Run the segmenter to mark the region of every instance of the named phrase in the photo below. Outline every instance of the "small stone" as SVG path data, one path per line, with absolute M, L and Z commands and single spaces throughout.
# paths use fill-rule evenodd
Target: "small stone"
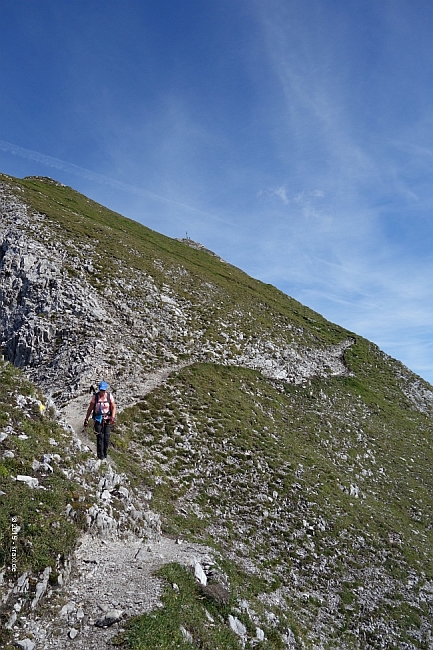
M 205 613 L 206 617 L 207 618 L 209 622 L 214 623 L 214 619 L 208 611 L 209 610 L 205 609 Z
M 39 482 L 37 478 L 32 477 L 24 475 L 17 475 L 16 479 L 17 481 L 26 483 L 31 489 L 35 489 L 39 486 Z
M 15 645 L 22 650 L 33 650 L 35 647 L 35 643 L 30 639 L 26 638 L 26 639 L 15 641 Z
M 51 571 L 51 567 L 46 567 L 44 571 L 41 576 L 41 581 L 36 584 L 35 592 L 35 596 L 31 603 L 31 608 L 34 609 L 40 600 L 44 595 L 47 589 L 49 577 Z
M 359 498 L 359 489 L 357 485 L 350 484 L 350 496 L 354 496 L 355 498 Z
M 141 511 L 138 510 L 133 507 L 130 512 L 130 517 L 135 521 L 136 521 L 141 518 L 142 518 L 142 514 Z
M 265 637 L 264 632 L 261 628 L 257 627 L 256 630 L 256 638 L 260 641 L 264 641 Z
M 76 608 L 76 604 L 74 601 L 70 601 L 65 605 L 64 605 L 60 612 L 60 616 L 61 618 L 69 616 Z
M 5 626 L 6 629 L 11 630 L 15 623 L 17 618 L 17 612 L 15 611 L 13 611 Z
M 15 456 L 14 452 L 8 450 L 4 452 L 3 457 L 4 458 L 14 458 Z
M 246 628 L 238 618 L 231 615 L 229 615 L 228 619 L 230 628 L 239 636 L 243 637 L 245 636 L 247 631 Z
M 194 566 L 194 573 L 196 578 L 202 585 L 206 586 L 207 584 L 207 578 L 201 565 L 199 562 L 196 562 Z
M 190 642 L 188 643 L 193 643 L 193 638 L 190 632 L 189 632 L 182 626 L 180 626 L 180 630 L 185 641 Z
M 172 586 L 173 590 L 178 593 L 179 592 L 179 588 L 177 584 L 175 583 L 173 583 Z
M 79 633 L 77 629 L 73 628 L 71 628 L 68 633 L 69 637 L 72 639 L 76 638 L 76 637 L 78 634 Z
M 104 627 L 108 627 L 112 625 L 121 620 L 123 616 L 123 610 L 111 609 L 106 612 L 104 617 L 99 619 L 95 622 L 95 626 L 103 628 Z
M 18 578 L 16 591 L 25 591 L 26 589 L 26 583 L 28 583 L 27 574 L 28 576 L 27 572 L 25 572 Z
M 294 633 L 292 632 L 290 628 L 288 628 L 285 633 L 285 634 L 282 635 L 282 639 L 285 644 L 287 645 L 288 649 L 293 649 L 297 647 L 296 640 Z

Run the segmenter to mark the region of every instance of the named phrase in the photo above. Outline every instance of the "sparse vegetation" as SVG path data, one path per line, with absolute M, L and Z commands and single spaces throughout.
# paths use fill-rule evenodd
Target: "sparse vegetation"
M 407 578 L 414 570 L 420 579 L 419 603 L 422 599 L 422 585 L 433 578 L 431 516 L 431 448 L 425 449 L 425 439 L 431 440 L 430 418 L 420 412 L 407 420 L 407 398 L 389 382 L 383 391 L 372 391 L 367 378 L 330 379 L 299 386 L 268 382 L 257 372 L 241 369 L 202 364 L 187 368 L 132 409 L 125 410 L 120 417 L 119 437 L 135 423 L 128 449 L 138 448 L 146 474 L 136 474 L 154 488 L 154 506 L 163 514 L 167 532 L 214 545 L 248 570 L 268 577 L 268 584 L 255 594 L 248 589 L 250 577 L 246 572 L 241 589 L 255 606 L 262 593 L 275 592 L 274 577 L 279 576 L 281 592 L 289 609 L 295 612 L 305 631 L 312 626 L 333 593 L 340 603 L 332 618 L 341 639 L 365 625 L 365 619 L 378 611 L 373 603 L 365 607 L 364 589 L 368 588 L 367 574 L 380 575 L 381 582 L 388 580 L 395 598 L 405 599 Z M 397 642 L 403 628 L 411 627 L 414 619 L 409 617 L 396 621 L 391 604 L 381 604 L 380 615 Z M 422 503 L 423 520 L 415 521 L 409 503 Z M 296 588 L 287 576 L 296 575 Z M 302 634 L 307 643 L 311 632 Z
M 231 587 L 230 603 L 208 602 L 186 569 L 172 564 L 160 572 L 165 585 L 162 609 L 131 620 L 115 643 L 126 648 L 239 648 L 239 639 L 227 626 L 228 615 L 236 615 L 248 631 L 246 643 L 267 649 L 291 647 L 339 649 L 401 648 L 405 650 L 428 648 L 433 609 L 433 518 L 432 439 L 433 395 L 431 387 L 367 341 L 331 323 L 269 285 L 256 281 L 212 255 L 161 235 L 108 210 L 68 188 L 43 179 L 14 180 L 0 176 L 35 211 L 44 215 L 28 235 L 54 252 L 60 240 L 69 256 L 59 272 L 69 288 L 81 282 L 114 307 L 105 325 L 115 330 L 123 345 L 106 350 L 106 366 L 120 387 L 131 366 L 137 374 L 145 374 L 168 364 L 190 363 L 148 394 L 130 395 L 132 405 L 120 414 L 112 439 L 117 470 L 127 473 L 131 486 L 152 493 L 151 507 L 161 514 L 166 534 L 203 542 L 216 550 Z M 32 473 L 32 462 L 50 449 L 50 437 L 61 445 L 66 435 L 38 406 L 43 397 L 7 363 L 2 363 L 0 390 L 0 432 L 12 430 L 1 446 L 14 454 L 0 458 L 2 561 L 7 563 L 10 546 L 9 518 L 20 508 L 22 569 L 40 570 L 72 547 L 84 520 L 89 498 L 59 470 L 37 474 L 44 490 L 36 491 L 11 480 L 14 475 Z M 66 314 L 38 307 L 36 317 L 54 329 L 51 355 L 40 366 L 50 369 L 55 354 L 92 343 L 87 324 L 71 332 L 69 303 Z M 70 502 L 78 515 L 74 523 L 60 516 Z M 66 394 L 56 386 L 52 396 L 61 404 Z M 26 397 L 26 411 L 14 403 L 18 394 Z M 265 632 L 265 640 L 255 639 L 255 625 Z M 331 368 L 334 352 L 340 367 Z M 347 342 L 338 352 L 329 347 Z M 296 363 L 306 366 L 296 375 Z
M 164 593 L 162 600 L 164 608 L 129 621 L 127 625 L 127 631 L 114 641 L 114 645 L 123 645 L 132 649 L 151 650 L 158 648 L 166 650 L 176 647 L 185 650 L 196 647 L 211 650 L 218 647 L 223 647 L 232 650 L 237 650 L 240 645 L 236 636 L 225 624 L 227 618 L 231 611 L 230 607 L 221 607 L 215 601 L 204 598 L 201 594 L 191 572 L 187 569 L 178 565 L 168 565 L 158 573 L 164 580 Z M 188 641 L 181 630 L 182 626 L 190 635 L 193 641 Z
M 88 495 L 76 482 L 69 480 L 61 470 L 66 467 L 65 460 L 53 458 L 58 450 L 62 450 L 70 436 L 52 419 L 53 414 L 46 410 L 44 397 L 9 363 L 0 360 L 0 431 L 2 439 L 0 443 L 1 454 L 0 463 L 0 571 L 3 575 L 3 586 L 7 585 L 26 572 L 30 576 L 36 576 L 46 567 L 51 567 L 54 575 L 58 562 L 72 551 L 80 533 L 86 527 L 84 514 L 91 503 Z M 37 489 L 33 489 L 23 482 L 16 480 L 19 475 L 30 476 L 38 481 Z M 69 503 L 77 513 L 74 520 L 65 516 L 66 507 Z M 6 642 L 10 633 L 3 629 L 0 638 L 0 642 Z M 4 627 L 6 612 L 0 607 L 0 621 Z M 42 464 L 43 456 L 47 464 Z
M 78 501 L 82 494 L 79 487 L 70 481 L 60 472 L 56 461 L 50 461 L 56 472 L 42 468 L 36 471 L 32 468 L 33 460 L 39 461 L 44 454 L 55 454 L 57 450 L 52 443 L 63 447 L 65 433 L 48 415 L 40 413 L 40 405 L 44 406 L 43 397 L 8 363 L 0 362 L 0 418 L 2 429 L 8 436 L 1 442 L 2 456 L 0 467 L 0 491 L 2 492 L 0 514 L 0 566 L 6 569 L 5 577 L 11 578 L 11 523 L 13 516 L 20 528 L 17 541 L 17 573 L 22 574 L 26 569 L 37 573 L 47 566 L 54 566 L 59 555 L 66 554 L 72 549 L 79 533 L 79 528 L 64 516 L 66 506 L 69 501 Z M 15 480 L 17 475 L 30 475 L 38 479 L 41 489 L 32 490 L 24 483 Z

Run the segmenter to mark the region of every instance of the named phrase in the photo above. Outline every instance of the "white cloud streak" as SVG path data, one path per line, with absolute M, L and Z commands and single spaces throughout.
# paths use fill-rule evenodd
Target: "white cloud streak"
M 210 213 L 175 200 L 170 199 L 144 189 L 116 180 L 54 157 L 49 156 L 39 152 L 21 147 L 5 141 L 0 140 L 0 150 L 25 159 L 37 162 L 49 167 L 57 169 L 69 174 L 83 178 L 89 181 L 105 185 L 117 190 L 149 199 L 153 201 L 165 203 L 209 218 L 226 224 L 224 220 Z
M 433 377 L 433 347 L 431 343 L 433 315 L 433 291 L 430 280 L 433 271 L 433 258 L 425 245 L 431 235 L 429 214 L 433 203 L 431 188 L 432 164 L 431 128 L 433 121 L 425 95 L 425 113 L 403 116 L 385 106 L 396 118 L 394 123 L 372 117 L 380 88 L 370 88 L 377 96 L 365 97 L 365 106 L 351 102 L 350 47 L 336 28 L 324 19 L 323 5 L 313 2 L 299 3 L 270 0 L 266 3 L 255 0 L 270 66 L 280 85 L 284 99 L 276 132 L 281 143 L 282 157 L 286 149 L 286 178 L 277 177 L 273 187 L 259 193 L 260 200 L 268 203 L 269 225 L 262 258 L 267 260 L 267 269 L 257 261 L 253 274 L 273 283 L 334 321 L 373 340 L 432 381 Z M 388 88 L 398 87 L 405 71 L 383 68 Z M 413 224 L 413 240 L 407 241 L 409 224 Z M 317 20 L 317 9 L 323 11 Z

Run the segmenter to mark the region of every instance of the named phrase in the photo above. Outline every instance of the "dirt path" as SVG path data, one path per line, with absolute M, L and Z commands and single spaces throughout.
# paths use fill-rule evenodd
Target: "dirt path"
M 189 566 L 199 561 L 205 564 L 211 561 L 206 548 L 188 543 L 178 544 L 173 540 L 163 537 L 159 543 L 148 544 L 136 539 L 125 541 L 106 541 L 85 534 L 75 554 L 75 569 L 67 586 L 55 600 L 60 601 L 51 605 L 57 616 L 47 618 L 35 615 L 24 631 L 36 641 L 35 649 L 53 649 L 82 648 L 86 650 L 106 650 L 110 641 L 120 630 L 124 618 L 147 612 L 161 605 L 160 601 L 161 585 L 153 573 L 165 563 L 176 562 Z M 115 612 L 121 618 L 110 627 L 99 627 L 94 623 Z
M 111 646 L 110 641 L 122 628 L 122 619 L 147 612 L 160 605 L 161 583 L 154 575 L 155 571 L 166 563 L 176 562 L 192 567 L 197 561 L 204 565 L 212 565 L 211 550 L 203 546 L 187 543 L 179 543 L 169 538 L 161 537 L 156 541 L 149 542 L 132 535 L 124 539 L 105 539 L 86 533 L 81 538 L 73 557 L 71 576 L 66 586 L 59 591 L 53 591 L 47 595 L 42 606 L 26 619 L 18 638 L 31 640 L 34 650 L 62 650 L 73 647 L 88 650 L 106 650 Z M 79 439 L 94 451 L 95 447 L 90 426 L 87 431 L 83 429 L 83 420 L 91 396 L 81 396 L 72 400 L 61 411 L 62 417 L 73 429 Z M 133 395 L 133 398 L 116 398 L 120 410 L 140 399 L 165 381 L 169 375 L 188 364 L 164 368 L 150 375 L 138 386 L 126 388 L 122 395 Z M 120 617 L 118 621 L 109 626 L 94 625 L 108 615 Z M 107 473 L 116 465 L 109 459 Z
M 122 387 L 122 391 L 118 391 L 115 395 L 116 405 L 119 412 L 128 407 L 133 405 L 142 399 L 146 395 L 162 384 L 172 374 L 179 371 L 190 364 L 186 362 L 176 365 L 164 367 L 148 375 L 137 382 L 126 384 Z M 59 409 L 61 417 L 71 426 L 75 433 L 82 443 L 90 448 L 92 452 L 96 454 L 96 445 L 92 427 L 92 422 L 90 422 L 87 429 L 84 428 L 83 423 L 92 395 L 89 393 L 77 397 L 68 402 L 66 406 Z

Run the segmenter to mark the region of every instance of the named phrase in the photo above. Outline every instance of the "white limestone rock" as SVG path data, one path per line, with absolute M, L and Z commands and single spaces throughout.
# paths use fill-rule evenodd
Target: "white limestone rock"
M 260 641 L 264 641 L 265 637 L 264 631 L 261 628 L 257 627 L 256 628 L 256 638 Z
M 236 634 L 241 637 L 245 637 L 247 632 L 246 628 L 243 624 L 237 617 L 233 617 L 232 615 L 229 615 L 228 619 L 229 625 L 232 631 Z
M 123 616 L 123 610 L 115 609 L 109 609 L 102 618 L 99 619 L 95 622 L 95 626 L 100 628 L 109 627 L 121 620 Z
M 185 641 L 190 642 L 188 643 L 193 643 L 193 638 L 190 632 L 186 630 L 183 626 L 180 626 L 180 630 Z
M 17 475 L 16 480 L 20 482 L 24 482 L 29 488 L 33 489 L 37 489 L 39 486 L 39 480 L 36 478 L 25 475 Z
M 198 581 L 201 584 L 205 586 L 207 585 L 207 577 L 200 563 L 197 560 L 194 565 L 194 573 L 195 577 Z
M 35 596 L 31 604 L 31 609 L 34 609 L 37 605 L 39 601 L 45 593 L 47 589 L 48 584 L 49 576 L 51 572 L 51 567 L 46 567 L 44 571 L 41 576 L 41 580 L 36 585 L 35 592 Z
M 74 601 L 70 601 L 64 605 L 61 609 L 59 614 L 60 618 L 66 618 L 77 609 L 77 605 Z
M 15 642 L 16 647 L 22 650 L 34 650 L 35 646 L 35 642 L 28 638 L 25 639 L 16 641 Z

